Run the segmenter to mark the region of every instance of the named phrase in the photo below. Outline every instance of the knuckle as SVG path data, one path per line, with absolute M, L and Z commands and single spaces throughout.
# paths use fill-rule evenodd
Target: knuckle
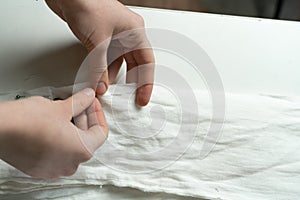
M 84 100 L 82 99 L 80 99 L 79 104 L 80 109 L 83 110 L 86 108 L 86 105 Z
M 68 168 L 64 170 L 63 175 L 64 176 L 71 176 L 75 174 L 78 168 L 78 167 L 77 163 L 76 165 L 72 165 L 74 166 Z
M 77 152 L 77 159 L 78 157 L 80 162 L 85 162 L 91 159 L 92 158 L 92 154 L 84 147 L 83 148 L 79 148 L 81 149 Z
M 81 155 L 81 161 L 84 162 L 85 162 L 91 159 L 92 158 L 92 154 L 87 152 Z
M 135 13 L 134 17 L 133 18 L 134 24 L 138 27 L 144 27 L 145 26 L 145 22 L 143 17 L 138 14 Z
M 139 62 L 143 64 L 139 69 L 142 71 L 145 71 L 146 72 L 150 70 L 153 70 L 154 68 L 155 67 L 153 63 L 155 63 L 155 61 L 154 57 L 150 54 L 152 56 L 143 56 L 139 57 Z

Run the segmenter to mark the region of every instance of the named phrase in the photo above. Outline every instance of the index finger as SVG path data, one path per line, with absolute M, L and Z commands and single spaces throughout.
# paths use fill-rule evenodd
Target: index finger
M 136 103 L 141 106 L 145 106 L 149 103 L 151 96 L 153 88 L 154 80 L 155 58 L 154 55 L 152 48 L 148 48 L 144 49 L 140 49 L 133 52 L 133 55 L 135 60 L 137 64 L 137 76 L 138 74 L 137 81 L 137 85 L 138 87 L 136 93 Z
M 95 98 L 93 104 L 86 110 L 88 125 L 88 130 L 83 131 L 83 130 L 78 129 L 79 133 L 79 138 L 80 136 L 81 141 L 85 148 L 91 155 L 104 143 L 108 136 L 108 128 L 103 110 L 101 105 L 98 99 Z

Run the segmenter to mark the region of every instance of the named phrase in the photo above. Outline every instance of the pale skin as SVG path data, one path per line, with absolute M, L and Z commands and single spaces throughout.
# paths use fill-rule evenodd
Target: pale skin
M 0 125 L 1 129 L 0 140 L 0 158 L 16 168 L 33 177 L 42 178 L 56 178 L 71 175 L 75 172 L 79 164 L 90 159 L 94 150 L 101 146 L 107 137 L 108 129 L 100 103 L 95 97 L 95 92 L 91 89 L 86 89 L 63 101 L 53 101 L 40 97 L 33 97 L 12 102 L 5 102 L 0 104 Z M 74 125 L 71 121 L 72 117 L 75 117 L 84 112 L 88 113 L 86 123 L 87 129 L 84 129 L 79 126 Z
M 50 179 L 62 176 L 69 176 L 75 173 L 80 163 L 87 161 L 92 157 L 93 152 L 97 150 L 104 142 L 108 136 L 108 129 L 103 111 L 101 105 L 95 96 L 104 94 L 111 83 L 113 83 L 124 59 L 127 65 L 127 70 L 133 69 L 140 65 L 155 63 L 152 48 L 148 48 L 125 53 L 108 66 L 101 74 L 97 80 L 97 84 L 93 88 L 85 89 L 65 100 L 59 101 L 53 101 L 40 97 L 32 97 L 16 101 L 0 103 L 0 158 L 4 161 L 23 172 L 33 177 Z M 54 12 L 67 23 L 75 35 L 82 43 L 90 53 L 100 43 L 106 40 L 116 34 L 133 29 L 144 27 L 143 19 L 138 15 L 128 9 L 116 0 L 46 0 L 47 3 Z M 148 104 L 151 96 L 153 84 L 147 83 L 138 88 L 136 94 L 136 103 L 140 106 L 144 106 Z M 142 77 L 153 77 L 153 70 L 146 70 Z M 75 125 L 70 121 L 73 117 L 75 120 Z

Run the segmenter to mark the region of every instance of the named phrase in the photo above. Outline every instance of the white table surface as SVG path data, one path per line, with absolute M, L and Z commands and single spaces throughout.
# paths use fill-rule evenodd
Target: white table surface
M 274 93 L 284 95 L 300 95 L 300 22 L 278 21 L 250 18 L 187 12 L 140 8 L 131 8 L 145 18 L 147 28 L 148 27 L 169 29 L 181 33 L 192 39 L 204 48 L 215 64 L 223 81 L 226 92 L 253 93 Z M 71 84 L 78 68 L 85 56 L 85 51 L 64 23 L 47 8 L 44 1 L 3 0 L 0 7 L 0 22 L 1 26 L 0 39 L 0 92 L 11 90 L 35 88 L 48 85 L 59 86 Z M 179 70 L 189 70 L 175 59 L 170 59 L 170 55 L 165 55 L 160 52 L 155 52 L 157 62 L 169 66 L 173 66 Z M 124 190 L 129 194 L 130 192 L 134 194 L 131 190 Z
M 199 13 L 141 8 L 131 8 L 144 17 L 147 27 L 168 29 L 183 34 L 198 43 L 208 54 L 216 66 L 223 81 L 226 92 L 255 93 L 274 93 L 284 95 L 300 95 L 300 89 L 300 22 L 295 22 L 270 20 Z M 0 13 L 0 22 L 1 26 L 0 39 L 0 91 L 34 88 L 46 85 L 58 86 L 71 84 L 78 68 L 85 56 L 85 51 L 78 43 L 64 22 L 62 21 L 49 10 L 43 1 L 6 0 L 1 2 Z M 189 70 L 183 64 L 179 64 L 179 61 L 159 52 L 155 52 L 157 63 L 172 66 L 184 72 Z

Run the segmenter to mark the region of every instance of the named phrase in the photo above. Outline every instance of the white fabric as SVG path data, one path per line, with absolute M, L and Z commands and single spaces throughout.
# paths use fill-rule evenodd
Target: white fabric
M 300 195 L 300 103 L 299 97 L 291 97 L 266 95 L 226 94 L 226 119 L 220 139 L 211 153 L 203 160 L 199 159 L 199 154 L 211 119 L 211 107 L 209 95 L 202 91 L 194 91 L 197 97 L 200 114 L 199 118 L 200 124 L 192 144 L 182 157 L 164 168 L 150 173 L 127 173 L 112 168 L 132 170 L 136 166 L 143 166 L 143 171 L 152 170 L 153 163 L 163 163 L 169 160 L 167 156 L 162 160 L 148 160 L 146 156 L 137 160 L 130 156 L 115 161 L 114 166 L 108 166 L 99 162 L 101 153 L 108 145 L 101 147 L 92 160 L 81 165 L 77 173 L 71 177 L 63 178 L 56 181 L 33 180 L 25 175 L 2 162 L 0 164 L 0 194 L 19 193 L 25 193 L 35 191 L 45 190 L 45 193 L 33 197 L 37 199 L 44 199 L 45 195 L 54 188 L 66 188 L 91 185 L 112 185 L 120 187 L 132 187 L 143 191 L 165 193 L 209 199 L 214 199 L 218 198 L 231 200 L 273 199 L 297 199 Z M 101 100 L 110 129 L 109 138 L 109 143 L 120 149 L 139 155 L 143 152 L 151 152 L 163 147 L 175 139 L 180 123 L 180 106 L 177 99 L 170 97 L 171 93 L 159 86 L 155 87 L 151 101 L 148 107 L 144 109 L 137 109 L 134 105 L 134 96 L 129 95 L 134 86 L 122 86 L 122 93 L 114 93 L 115 86 L 111 86 L 108 93 Z M 140 137 L 138 130 L 143 130 L 143 136 L 158 128 L 153 126 L 148 129 L 137 128 L 150 125 L 152 120 L 148 114 L 152 108 L 152 116 L 156 118 L 167 119 L 160 133 L 150 138 L 137 140 L 124 134 L 122 130 Z M 44 88 L 28 92 L 27 95 L 34 94 L 40 94 L 49 98 L 69 94 L 69 88 L 56 89 L 52 88 Z M 12 100 L 18 92 L 2 95 L 1 100 Z M 109 151 L 105 155 L 112 160 L 119 156 Z M 153 109 L 159 106 L 164 109 L 165 115 L 161 115 L 161 109 Z M 117 115 L 114 119 L 112 109 Z

